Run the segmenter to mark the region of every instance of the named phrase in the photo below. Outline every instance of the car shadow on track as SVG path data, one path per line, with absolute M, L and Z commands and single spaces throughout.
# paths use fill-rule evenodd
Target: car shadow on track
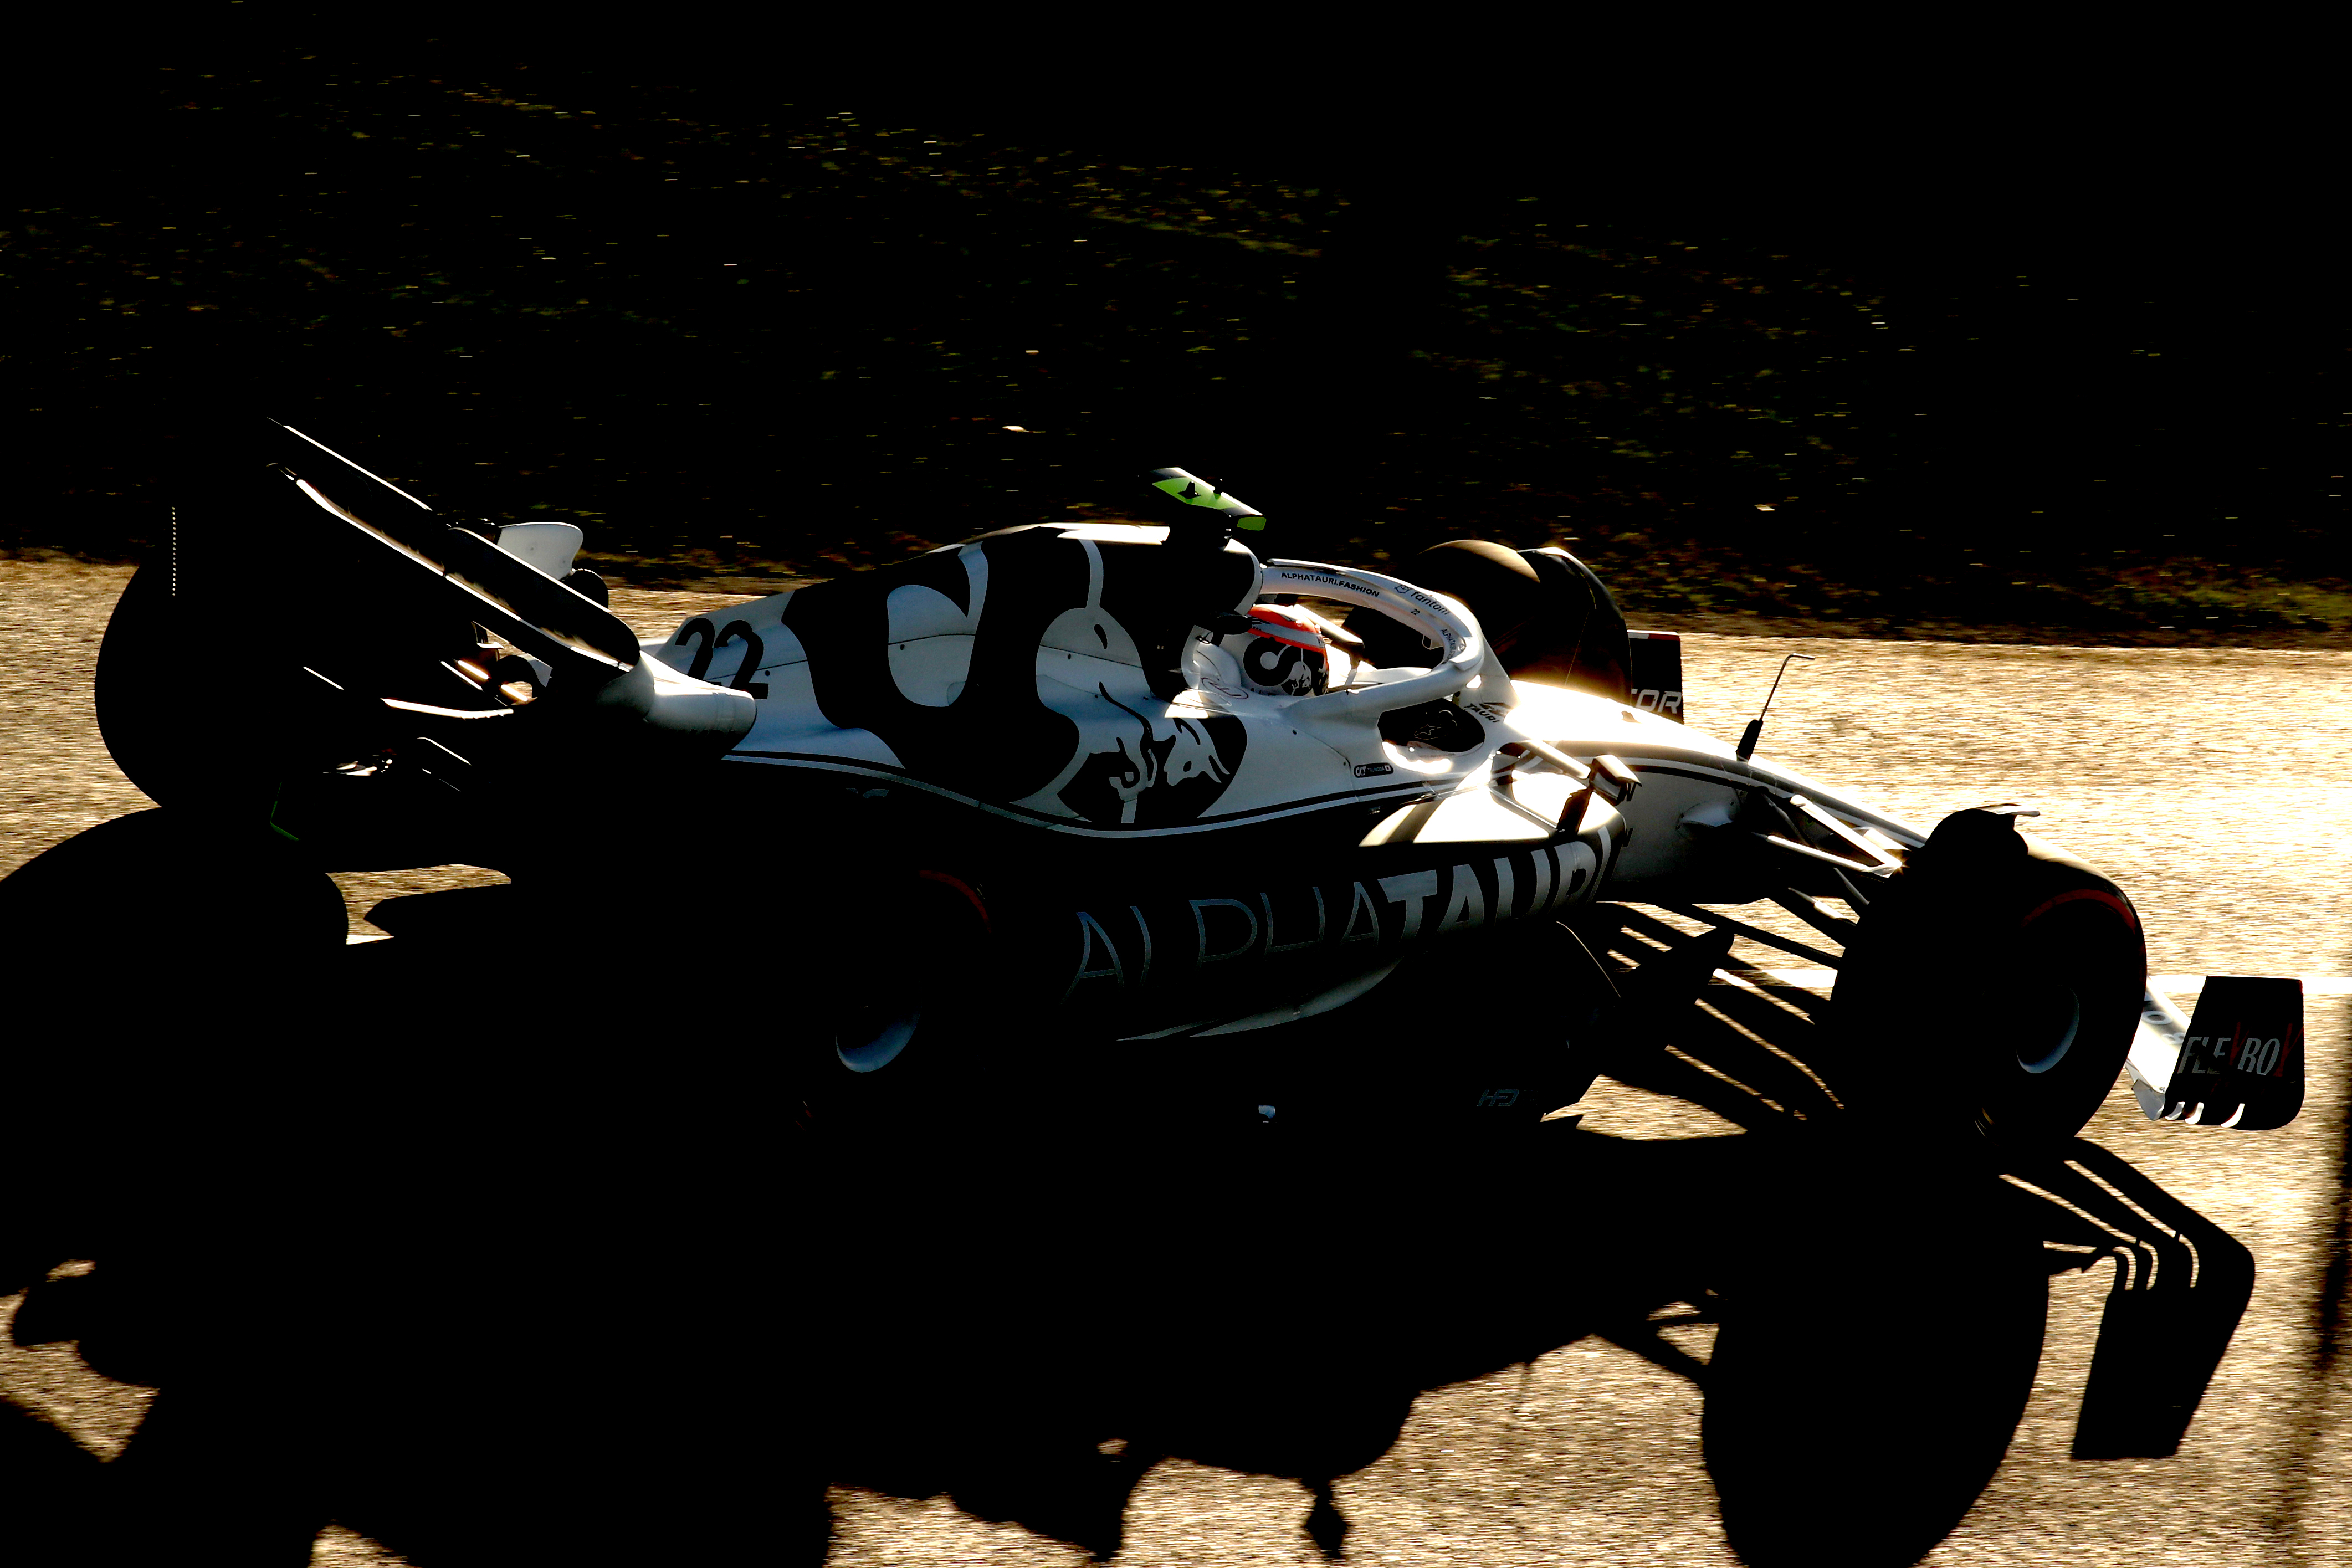
M 158 1391 L 124 1448 L 106 1462 L 72 1438 L 74 1387 L 21 1393 L 0 1414 L 0 1562 L 145 1565 L 184 1557 L 259 1565 L 309 1563 L 320 1531 L 335 1521 L 421 1564 L 734 1560 L 747 1553 L 807 1557 L 789 1539 L 821 1540 L 822 1509 L 776 1509 L 798 1310 L 810 1283 L 777 1218 L 783 1154 L 766 1053 L 668 1005 L 643 969 L 552 963 L 486 932 L 483 951 L 405 963 L 392 943 L 341 951 L 329 976 L 220 974 L 107 951 L 103 933 L 84 933 L 96 953 L 41 972 L 44 985 L 73 999 L 69 1026 L 17 1033 L 6 1056 L 7 1163 L 0 1222 L 0 1295 L 28 1288 L 10 1327 L 16 1345 L 71 1344 L 94 1374 Z
M 1 1556 L 140 1565 L 187 1552 L 292 1568 L 334 1521 L 424 1564 L 824 1558 L 827 1484 L 932 1498 L 1111 1557 L 1135 1484 L 1163 1457 L 1299 1480 L 1307 1535 L 1336 1557 L 1349 1530 L 1331 1486 L 1389 1449 L 1419 1394 L 1599 1334 L 1701 1384 L 1706 1455 L 1732 1544 L 1749 1563 L 1909 1563 L 1958 1521 L 2001 1459 L 2036 1370 L 2047 1274 L 2125 1254 L 2077 1442 L 2084 1456 L 2170 1452 L 2245 1301 L 2243 1249 L 2091 1143 L 2011 1170 L 1849 1130 L 1808 1068 L 1812 1003 L 1717 986 L 1664 1050 L 1612 1062 L 1616 1077 L 1704 1104 L 1744 1131 L 1687 1141 L 1631 1141 L 1531 1120 L 1507 1138 L 1414 1114 L 1429 1061 L 1475 1019 L 1440 991 L 1282 1032 L 1110 1049 L 1002 1032 L 986 1074 L 910 1075 L 861 1100 L 803 1100 L 776 1065 L 793 1036 L 734 1009 L 682 1007 L 628 952 L 554 954 L 482 935 L 471 945 L 381 943 L 343 953 L 320 983 L 90 963 L 45 976 L 84 995 L 75 1031 L 15 1047 L 3 1289 L 32 1285 L 13 1326 L 18 1344 L 72 1342 L 94 1373 L 160 1390 L 121 1457 L 102 1464 L 27 1408 L 0 1408 Z M 1824 1453 L 1872 1508 L 1826 1519 L 1811 1505 Z M 1704 1365 L 1663 1338 L 1661 1313 L 1719 1322 Z
M 1439 1010 L 1380 994 L 1304 1031 L 1184 1042 L 1192 1057 L 1111 1082 L 1100 1045 L 1040 1063 L 1002 1103 L 963 1100 L 944 1121 L 859 1122 L 813 1142 L 819 1191 L 859 1193 L 862 1218 L 831 1233 L 826 1258 L 865 1302 L 841 1317 L 809 1395 L 824 1472 L 836 1482 L 906 1498 L 946 1495 L 963 1510 L 1114 1555 L 1131 1489 L 1163 1457 L 1299 1480 L 1305 1531 L 1328 1555 L 1343 1553 L 1349 1528 L 1331 1485 L 1389 1450 L 1419 1394 L 1526 1362 L 1589 1335 L 1612 1341 L 1700 1384 L 1705 1455 L 1731 1545 L 1750 1563 L 1908 1563 L 1928 1552 L 1967 1514 L 2006 1453 L 2039 1368 L 2049 1275 L 2119 1260 L 2074 1445 L 2076 1458 L 2162 1457 L 2175 1451 L 2248 1299 L 2252 1260 L 2241 1245 L 2090 1142 L 1998 1162 L 1976 1143 L 1852 1127 L 1811 1067 L 1825 1003 L 1802 992 L 1720 986 L 1675 1031 L 1672 1047 L 1613 1059 L 1613 1077 L 1703 1105 L 1744 1129 L 1730 1136 L 1658 1141 L 1611 1138 L 1555 1119 L 1511 1141 L 1381 1114 L 1397 1102 L 1370 1094 L 1320 1124 L 1286 1125 L 1318 1084 L 1393 1075 L 1401 1100 L 1423 1077 L 1414 1063 L 1454 1047 Z M 1668 1337 L 1690 1321 L 1717 1325 L 1704 1363 Z M 1626 922 L 1655 942 L 1679 940 L 1671 929 L 1629 910 Z M 1855 1507 L 1821 1507 L 1824 1466 Z

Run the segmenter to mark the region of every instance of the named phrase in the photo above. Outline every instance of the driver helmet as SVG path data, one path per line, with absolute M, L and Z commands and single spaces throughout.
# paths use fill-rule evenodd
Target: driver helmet
M 1248 610 L 1249 627 L 1217 638 L 1217 644 L 1236 660 L 1245 684 L 1257 694 L 1275 697 L 1295 697 L 1325 693 L 1329 681 L 1329 658 L 1326 639 L 1314 622 L 1283 606 L 1260 605 Z

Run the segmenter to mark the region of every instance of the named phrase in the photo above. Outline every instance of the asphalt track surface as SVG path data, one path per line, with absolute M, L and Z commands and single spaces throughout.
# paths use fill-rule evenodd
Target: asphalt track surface
M 1691 636 L 1685 640 L 1692 718 L 1727 734 L 1751 715 L 1783 654 L 1814 654 L 1781 688 L 1763 750 L 1920 826 L 1956 807 L 2015 798 L 2042 812 L 2035 830 L 2111 874 L 2138 903 L 2154 973 L 2352 974 L 2352 900 L 2345 874 L 2352 827 L 2352 653 L 2118 650 Z M 2310 1102 L 2292 1128 L 2256 1136 L 2149 1125 L 2119 1087 L 2084 1136 L 2248 1249 L 2256 1266 L 2251 1301 L 2174 1458 L 2074 1459 L 2071 1449 L 2116 1262 L 2095 1247 L 2051 1278 L 2040 1367 L 2004 1458 L 1958 1523 L 1922 1547 L 1930 1564 L 2337 1563 L 2352 1559 L 2352 1359 L 2345 1346 L 2347 998 L 2321 993 L 2308 1001 Z M 1286 1475 L 1182 1451 L 1124 1456 L 1106 1438 L 1101 1464 L 1129 1467 L 1113 1533 L 1091 1541 L 1135 1564 L 1308 1563 L 1321 1559 L 1305 1527 L 1343 1520 L 1348 1561 L 1384 1564 L 1692 1563 L 1773 1561 L 1908 1562 L 1909 1549 L 1843 1558 L 1787 1524 L 1728 1537 L 1701 1447 L 1702 1389 L 1716 1329 L 1685 1303 L 1664 1303 L 1648 1329 L 1610 1324 L 1419 1389 L 1385 1444 L 1333 1480 L 1326 1505 Z M 90 720 L 89 670 L 122 571 L 68 563 L 0 562 L 0 872 L 142 801 L 110 766 Z M 1966 1253 L 1917 1233 L 1856 1237 L 1832 1310 L 1849 1315 L 1803 1344 L 1811 1383 L 1790 1386 L 1790 1408 L 1874 1381 L 1904 1389 L 1967 1342 L 1969 1321 L 1937 1304 Z M 1088 1552 L 1035 1510 L 870 1479 L 832 1490 L 835 1564 L 1075 1563 Z M 97 1376 L 66 1342 L 0 1350 L 0 1416 L 38 1421 L 100 1459 L 132 1445 L 154 1390 Z M 1604 1079 L 1584 1101 L 1584 1129 L 1675 1154 L 1739 1129 L 1688 1098 Z M 1906 1441 L 1900 1422 L 1831 1434 L 1804 1426 L 1806 1484 L 1788 1508 L 1841 1519 L 1878 1506 L 1852 1484 L 1874 1448 Z M 1480 1249 L 1556 1261 L 1590 1247 L 1579 1222 L 1594 1204 L 1562 1204 L 1557 1226 L 1484 1237 Z M 358 934 L 378 898 L 494 878 L 457 868 L 341 879 Z M 621 592 L 615 606 L 644 633 L 667 627 L 707 597 Z M 314 1563 L 400 1563 L 391 1550 L 339 1526 L 319 1537 Z M 1332 1320 L 1377 1311 L 1359 1279 L 1329 1282 Z M 1948 974 L 1930 1003 L 1964 1010 L 1981 1002 L 1980 976 Z M 480 1411 L 451 1410 L 451 1424 L 530 1421 L 486 1391 Z M 1651 1213 L 1627 1205 L 1656 1230 L 1707 1223 L 1688 1206 Z M 168 942 L 177 899 L 157 900 L 152 938 Z M 1746 963 L 1788 969 L 1798 961 L 1742 945 Z M 11 976 L 20 1019 L 37 978 Z

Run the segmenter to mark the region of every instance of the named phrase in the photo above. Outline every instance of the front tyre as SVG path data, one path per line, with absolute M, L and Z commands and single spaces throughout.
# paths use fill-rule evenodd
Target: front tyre
M 2145 943 L 2136 910 L 2119 889 L 2079 862 L 2016 832 L 2013 816 L 1980 810 L 1952 814 L 1864 916 L 1833 992 L 1842 1098 L 1864 1114 L 1969 1121 L 1984 1135 L 2008 1146 L 2042 1146 L 2071 1137 L 2091 1119 L 2115 1086 L 2137 1029 L 2146 979 Z

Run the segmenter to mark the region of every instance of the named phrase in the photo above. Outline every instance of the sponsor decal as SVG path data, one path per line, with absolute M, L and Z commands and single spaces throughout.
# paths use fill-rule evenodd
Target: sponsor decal
M 2305 1068 L 2300 982 L 2291 977 L 2210 976 L 2181 1040 L 2167 1097 L 2165 1119 L 2263 1130 L 2284 1125 L 2299 1112 L 2304 1097 Z
M 1408 942 L 1417 937 L 1421 930 L 1423 903 L 1440 890 L 1440 873 L 1434 868 L 1379 879 L 1379 887 L 1387 899 L 1402 906 L 1403 913 L 1399 940 Z
M 1353 769 L 1353 777 L 1365 778 L 1388 775 L 1394 773 L 1393 764 L 1383 762 L 1379 763 L 1358 764 Z
M 1380 589 L 1328 573 L 1314 572 L 1290 567 L 1269 567 L 1266 573 L 1267 580 L 1286 588 L 1295 584 L 1318 584 L 1347 589 L 1376 599 L 1387 596 Z
M 1454 868 L 1447 903 L 1438 927 L 1439 934 L 1464 927 L 1475 927 L 1486 923 L 1486 909 L 1478 879 L 1465 866 Z M 1498 908 L 1507 913 L 1508 908 L 1498 901 Z
M 2288 1037 L 2247 1036 L 2242 1032 L 2230 1035 L 2186 1036 L 2181 1071 L 2187 1075 L 2215 1074 L 2232 1069 L 2252 1077 L 2282 1077 Z
M 1328 931 L 1327 908 L 1323 889 L 1310 888 L 1315 911 L 1315 929 L 1312 937 L 1287 942 L 1276 942 L 1276 918 L 1271 895 L 1264 890 L 1258 894 L 1259 904 L 1265 919 L 1265 950 L 1269 957 L 1276 953 L 1317 947 L 1323 943 Z
M 1343 882 L 1281 886 L 1129 906 L 1118 912 L 1076 910 L 1071 976 L 1065 999 L 1089 986 L 1131 991 L 1148 984 L 1155 947 L 1191 956 L 1177 973 L 1194 975 L 1217 965 L 1247 966 L 1370 943 L 1361 959 L 1368 966 L 1393 949 L 1431 937 L 1538 915 L 1592 898 L 1601 862 L 1592 845 L 1580 841 L 1531 846 L 1501 856 Z
M 1127 985 L 1127 972 L 1117 946 L 1099 921 L 1091 913 L 1082 910 L 1078 914 L 1081 948 L 1077 971 L 1065 996 L 1087 980 L 1108 978 L 1122 988 Z
M 1250 904 L 1232 898 L 1213 898 L 1188 900 L 1196 938 L 1195 968 L 1247 956 L 1255 949 L 1262 931 L 1256 911 Z M 1213 910 L 1229 910 L 1241 918 L 1246 928 L 1237 945 L 1213 951 L 1207 911 Z M 1230 940 L 1235 930 L 1230 918 L 1221 921 L 1223 937 Z
M 682 648 L 693 643 L 695 650 L 687 663 L 686 672 L 691 679 L 703 679 L 718 650 L 740 641 L 745 647 L 730 683 L 731 689 L 748 691 L 755 700 L 763 700 L 769 696 L 770 683 L 751 679 L 765 668 L 766 658 L 763 640 L 745 620 L 736 619 L 715 632 L 710 619 L 698 616 L 687 622 L 675 635 L 671 647 Z
M 1247 736 L 1242 721 L 1229 716 L 1164 719 L 1165 733 L 1148 717 L 1114 698 L 1099 684 L 1097 693 L 1135 722 L 1132 735 L 1113 735 L 1111 749 L 1093 752 L 1056 798 L 1087 822 L 1158 826 L 1192 820 L 1211 807 L 1228 785 L 1244 754 Z

